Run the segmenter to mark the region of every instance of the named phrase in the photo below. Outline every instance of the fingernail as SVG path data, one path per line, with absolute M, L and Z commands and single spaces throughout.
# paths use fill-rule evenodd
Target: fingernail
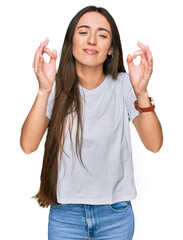
M 47 41 L 48 41 L 48 37 L 47 36 L 45 40 L 44 41 L 44 42 Z

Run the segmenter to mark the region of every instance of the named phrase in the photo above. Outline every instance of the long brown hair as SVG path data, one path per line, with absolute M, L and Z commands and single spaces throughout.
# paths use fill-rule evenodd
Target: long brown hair
M 103 65 L 103 71 L 105 75 L 111 74 L 114 79 L 117 79 L 118 72 L 126 72 L 123 63 L 123 59 L 121 43 L 119 33 L 116 24 L 114 20 L 107 10 L 101 7 L 92 6 L 88 6 L 79 11 L 73 18 L 70 23 L 67 30 L 62 48 L 60 61 L 55 80 L 56 82 L 55 100 L 52 112 L 52 116 L 49 122 L 45 146 L 42 169 L 40 179 L 40 188 L 38 192 L 33 198 L 37 199 L 40 206 L 47 207 L 52 204 L 57 203 L 56 191 L 58 174 L 58 159 L 61 160 L 61 156 L 63 152 L 63 147 L 65 139 L 65 129 L 67 117 L 75 113 L 77 117 L 76 148 L 76 153 L 79 157 L 84 167 L 81 155 L 82 138 L 83 134 L 82 115 L 82 107 L 79 88 L 78 86 L 79 78 L 76 73 L 75 60 L 72 54 L 72 42 L 75 28 L 81 16 L 88 12 L 97 12 L 105 16 L 109 23 L 112 31 L 112 37 L 111 46 L 113 46 L 113 56 L 112 61 L 108 61 L 107 57 Z M 72 126 L 69 124 L 69 132 L 71 137 Z M 73 116 L 72 118 L 72 124 L 73 122 Z

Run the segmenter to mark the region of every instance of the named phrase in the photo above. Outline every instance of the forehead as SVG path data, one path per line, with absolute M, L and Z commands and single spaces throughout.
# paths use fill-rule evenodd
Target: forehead
M 80 25 L 87 25 L 93 28 L 103 27 L 107 29 L 111 32 L 111 28 L 109 23 L 107 19 L 101 14 L 97 12 L 88 12 L 81 16 L 81 17 L 78 22 L 76 26 L 76 30 Z

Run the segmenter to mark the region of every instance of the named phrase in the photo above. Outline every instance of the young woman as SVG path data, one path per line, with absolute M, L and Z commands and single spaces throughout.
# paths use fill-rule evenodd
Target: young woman
M 133 56 L 128 55 L 127 59 L 129 74 L 125 70 L 119 33 L 114 20 L 107 10 L 93 6 L 89 6 L 78 12 L 69 24 L 63 44 L 60 63 L 56 73 L 56 67 L 57 51 L 47 48 L 48 39 L 41 43 L 36 51 L 33 63 L 33 68 L 39 82 L 39 90 L 35 101 L 23 125 L 20 140 L 22 149 L 26 153 L 30 153 L 36 150 L 47 128 L 48 128 L 41 176 L 41 182 L 39 191 L 34 197 L 42 207 L 50 207 L 48 230 L 48 240 L 77 239 L 103 239 L 128 240 L 132 239 L 134 231 L 134 216 L 131 202 L 136 196 L 136 190 L 133 171 L 133 164 L 130 138 L 129 119 L 133 122 L 145 147 L 153 152 L 157 152 L 161 147 L 163 139 L 161 126 L 148 93 L 147 87 L 153 68 L 153 61 L 152 54 L 148 47 L 138 42 L 140 49 L 134 52 Z M 141 61 L 139 65 L 134 65 L 133 61 L 137 56 L 141 56 Z M 46 63 L 43 58 L 44 52 L 50 56 L 50 62 Z

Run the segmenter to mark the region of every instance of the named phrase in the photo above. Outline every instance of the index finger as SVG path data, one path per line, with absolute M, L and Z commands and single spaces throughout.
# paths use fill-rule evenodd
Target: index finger
M 34 69 L 34 66 L 38 63 L 40 54 L 43 54 L 44 49 L 47 45 L 49 41 L 49 39 L 47 38 L 42 42 L 41 42 L 39 47 L 37 49 L 35 53 L 35 54 L 32 66 L 33 66 Z

